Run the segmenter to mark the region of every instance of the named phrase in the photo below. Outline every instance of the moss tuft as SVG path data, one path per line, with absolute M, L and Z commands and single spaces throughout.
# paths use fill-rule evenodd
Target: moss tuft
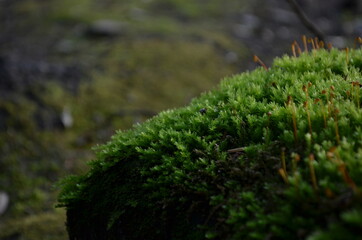
M 362 214 L 361 194 L 362 178 L 362 117 L 360 89 L 362 50 L 350 50 L 347 61 L 345 51 L 320 49 L 294 57 L 285 56 L 275 60 L 273 66 L 267 70 L 263 68 L 224 79 L 218 88 L 193 100 L 189 106 L 164 112 L 129 131 L 120 131 L 106 144 L 97 148 L 97 158 L 90 163 L 91 170 L 86 175 L 70 177 L 62 182 L 62 192 L 59 197 L 59 206 L 67 208 L 67 225 L 70 239 L 301 239 L 356 239 L 361 235 Z

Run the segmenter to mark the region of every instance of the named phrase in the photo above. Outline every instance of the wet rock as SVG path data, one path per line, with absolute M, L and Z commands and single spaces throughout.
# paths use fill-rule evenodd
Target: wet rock
M 59 81 L 64 87 L 74 93 L 77 91 L 80 79 L 83 75 L 82 71 L 79 65 L 68 65 L 38 61 L 15 55 L 11 55 L 9 56 L 0 56 L 0 93 L 3 91 L 22 92 L 29 87 L 37 83 L 53 80 Z
M 257 28 L 260 24 L 260 19 L 256 15 L 250 14 L 244 14 L 242 17 L 242 23 L 247 26 L 253 29 Z
M 10 200 L 9 196 L 6 192 L 0 191 L 0 217 L 7 209 L 9 204 L 9 200 Z
M 236 36 L 242 38 L 248 38 L 253 37 L 255 31 L 260 25 L 260 19 L 256 16 L 252 14 L 244 14 L 241 19 L 241 23 L 239 24 L 235 24 L 233 28 L 233 31 Z
M 59 53 L 67 54 L 72 53 L 76 50 L 76 46 L 74 42 L 75 41 L 69 40 L 65 39 L 67 40 L 63 40 L 57 44 L 56 49 Z
M 61 121 L 64 127 L 66 128 L 70 128 L 73 124 L 73 118 L 71 113 L 71 109 L 67 106 L 66 105 L 63 109 L 62 113 L 61 114 Z
M 272 41 L 274 39 L 275 35 L 273 31 L 270 29 L 267 28 L 263 29 L 261 36 L 262 40 L 266 42 Z
M 347 43 L 347 41 L 345 37 L 341 36 L 330 36 L 327 38 L 327 42 L 329 42 L 334 46 L 332 47 L 341 48 L 345 48 Z
M 253 33 L 251 28 L 245 25 L 241 24 L 235 24 L 233 27 L 233 31 L 234 35 L 238 37 L 239 38 L 251 38 Z
M 334 31 L 335 26 L 333 24 L 329 19 L 325 17 L 321 17 L 316 20 L 316 26 L 318 26 L 318 27 L 322 32 L 326 33 L 330 32 L 334 32 L 335 30 Z
M 362 19 L 360 19 L 355 21 L 354 21 L 352 25 L 352 34 L 355 36 L 362 36 Z
M 270 16 L 273 16 L 273 20 L 278 23 L 280 24 L 293 25 L 299 22 L 299 20 L 294 12 L 280 8 L 274 8 L 270 9 Z
M 292 35 L 290 29 L 288 27 L 282 26 L 283 27 L 279 27 L 276 32 L 277 38 L 284 39 L 284 40 L 291 39 L 292 37 Z
M 233 52 L 227 52 L 225 56 L 225 60 L 229 63 L 234 63 L 238 61 L 238 57 L 237 53 Z
M 124 31 L 125 26 L 124 23 L 117 21 L 105 19 L 104 19 L 93 22 L 86 31 L 86 34 L 93 37 L 113 37 L 121 35 Z

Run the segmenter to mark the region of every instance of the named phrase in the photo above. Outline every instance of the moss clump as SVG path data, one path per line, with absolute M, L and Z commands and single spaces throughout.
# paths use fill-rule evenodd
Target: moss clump
M 67 225 L 70 239 L 308 239 L 358 239 L 361 233 L 362 207 L 360 187 L 362 183 L 362 118 L 360 84 L 362 64 L 362 50 L 351 50 L 347 56 L 345 51 L 321 49 L 312 53 L 303 53 L 298 58 L 286 56 L 275 60 L 273 65 L 268 71 L 261 68 L 225 79 L 218 88 L 196 99 L 187 107 L 166 111 L 129 131 L 118 132 L 109 143 L 97 148 L 97 159 L 90 163 L 91 169 L 86 175 L 69 177 L 63 181 L 59 205 L 67 208 Z

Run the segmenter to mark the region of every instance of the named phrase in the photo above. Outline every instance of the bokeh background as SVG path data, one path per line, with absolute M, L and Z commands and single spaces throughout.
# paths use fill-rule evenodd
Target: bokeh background
M 300 40 L 303 34 L 313 36 L 301 22 L 286 0 L 76 0 L 0 0 L 0 240 L 67 240 L 64 210 L 55 208 L 58 190 L 56 183 L 63 177 L 70 174 L 81 174 L 87 171 L 86 162 L 94 158 L 92 147 L 106 142 L 115 131 L 129 129 L 134 124 L 140 123 L 166 109 L 184 106 L 202 92 L 215 88 L 222 78 L 258 67 L 252 58 L 255 53 L 270 67 L 273 57 L 291 53 L 290 46 L 293 40 Z M 298 4 L 311 21 L 324 34 L 325 40 L 340 48 L 352 46 L 355 37 L 362 35 L 362 0 L 298 0 Z

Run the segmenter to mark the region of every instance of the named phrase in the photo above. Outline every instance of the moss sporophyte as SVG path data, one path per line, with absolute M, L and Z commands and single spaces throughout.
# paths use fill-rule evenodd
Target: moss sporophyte
M 67 209 L 67 227 L 70 239 L 276 239 L 360 239 L 362 232 L 362 197 L 360 189 L 362 182 L 362 118 L 361 100 L 362 62 L 361 38 L 356 38 L 354 49 L 339 50 L 314 38 L 303 36 L 301 45 L 296 40 L 292 45 L 292 55 L 275 59 L 271 67 L 267 67 L 256 55 L 253 59 L 263 67 L 224 79 L 218 88 L 193 100 L 187 107 L 165 111 L 128 131 L 120 131 L 106 144 L 97 148 L 97 158 L 90 163 L 91 170 L 83 176 L 73 176 L 63 180 L 58 205 Z

